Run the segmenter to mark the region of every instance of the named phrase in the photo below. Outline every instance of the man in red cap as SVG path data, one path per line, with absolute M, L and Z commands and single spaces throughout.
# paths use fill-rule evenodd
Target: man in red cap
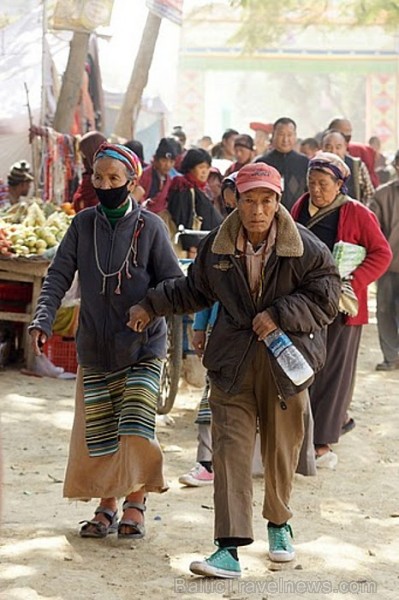
M 156 315 L 193 312 L 219 301 L 219 314 L 207 344 L 203 361 L 211 381 L 210 404 L 212 414 L 215 526 L 214 538 L 218 549 L 206 560 L 193 562 L 189 567 L 193 573 L 211 577 L 236 578 L 242 574 L 236 549 L 253 542 L 252 517 L 252 462 L 257 424 L 260 432 L 265 482 L 263 517 L 268 520 L 269 559 L 283 563 L 294 559 L 295 553 L 290 540 L 292 533 L 288 520 L 293 516 L 289 506 L 292 483 L 304 435 L 304 414 L 308 401 L 307 390 L 313 377 L 296 386 L 280 367 L 263 342 L 268 335 L 278 329 L 285 331 L 316 372 L 322 367 L 325 354 L 324 328 L 336 317 L 341 286 L 332 256 L 327 247 L 307 230 L 297 226 L 288 212 L 280 203 L 282 178 L 276 169 L 263 163 L 252 163 L 239 170 L 236 179 L 238 206 L 200 245 L 197 257 L 186 278 L 165 281 L 147 294 L 141 302 L 131 308 L 129 325 L 135 332 L 142 332 Z

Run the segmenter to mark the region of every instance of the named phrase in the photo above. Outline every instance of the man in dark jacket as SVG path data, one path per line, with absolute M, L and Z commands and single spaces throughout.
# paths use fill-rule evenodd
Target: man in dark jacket
M 281 117 L 273 125 L 273 131 L 271 143 L 273 149 L 257 158 L 255 162 L 262 162 L 271 165 L 279 171 L 282 179 L 282 188 L 283 192 L 281 202 L 289 211 L 294 203 L 306 191 L 306 178 L 308 162 L 308 158 L 304 155 L 297 152 L 294 149 L 297 140 L 296 131 L 296 123 L 291 118 L 285 117 Z
M 131 308 L 129 325 L 135 332 L 143 331 L 155 315 L 190 312 L 220 302 L 220 311 L 205 351 L 204 360 L 211 382 L 210 403 L 212 414 L 215 522 L 215 538 L 219 549 L 205 561 L 192 563 L 190 568 L 194 573 L 216 577 L 239 577 L 241 573 L 236 547 L 252 543 L 252 486 L 251 467 L 257 419 L 259 423 L 265 477 L 264 518 L 268 520 L 269 558 L 281 562 L 293 560 L 295 553 L 290 541 L 291 529 L 287 522 L 292 515 L 289 504 L 292 482 L 304 433 L 303 415 L 312 378 L 296 387 L 268 352 L 263 340 L 278 327 L 286 332 L 316 372 L 322 367 L 325 355 L 324 327 L 337 315 L 340 280 L 330 252 L 313 234 L 296 224 L 281 203 L 281 179 L 277 170 L 267 165 L 253 163 L 242 168 L 237 174 L 238 207 L 216 231 L 210 233 L 200 245 L 197 257 L 186 279 L 165 282 L 149 292 L 140 304 Z

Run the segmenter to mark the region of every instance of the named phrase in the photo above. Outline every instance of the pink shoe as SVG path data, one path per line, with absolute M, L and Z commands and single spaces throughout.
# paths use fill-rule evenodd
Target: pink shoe
M 178 481 L 182 484 L 191 487 L 199 487 L 203 486 L 212 485 L 214 480 L 214 473 L 209 471 L 203 466 L 198 462 L 189 472 L 179 477 Z

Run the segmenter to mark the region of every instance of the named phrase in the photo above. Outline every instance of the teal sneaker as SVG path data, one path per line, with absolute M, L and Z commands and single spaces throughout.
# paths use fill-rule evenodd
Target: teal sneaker
M 269 546 L 269 559 L 275 562 L 289 562 L 295 558 L 295 551 L 290 541 L 293 536 L 291 527 L 288 523 L 281 527 L 267 526 Z
M 193 561 L 190 565 L 190 571 L 195 574 L 207 577 L 215 577 L 232 579 L 241 577 L 241 571 L 239 561 L 234 558 L 230 553 L 227 548 L 219 548 L 208 558 L 203 561 Z

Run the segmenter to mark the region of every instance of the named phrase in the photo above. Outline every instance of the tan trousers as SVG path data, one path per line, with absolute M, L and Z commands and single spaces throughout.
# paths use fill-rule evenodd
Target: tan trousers
M 282 409 L 271 371 L 266 347 L 259 342 L 256 355 L 245 376 L 240 393 L 233 395 L 227 394 L 211 382 L 210 404 L 212 415 L 213 461 L 214 474 L 215 538 L 243 538 L 242 545 L 253 542 L 252 517 L 252 460 L 254 449 L 257 418 L 261 437 L 261 451 L 264 468 L 265 490 L 262 516 L 277 525 L 286 522 L 292 515 L 289 504 L 293 478 L 298 462 L 299 454 L 304 436 L 304 414 L 308 401 L 307 390 L 286 400 L 286 409 Z

